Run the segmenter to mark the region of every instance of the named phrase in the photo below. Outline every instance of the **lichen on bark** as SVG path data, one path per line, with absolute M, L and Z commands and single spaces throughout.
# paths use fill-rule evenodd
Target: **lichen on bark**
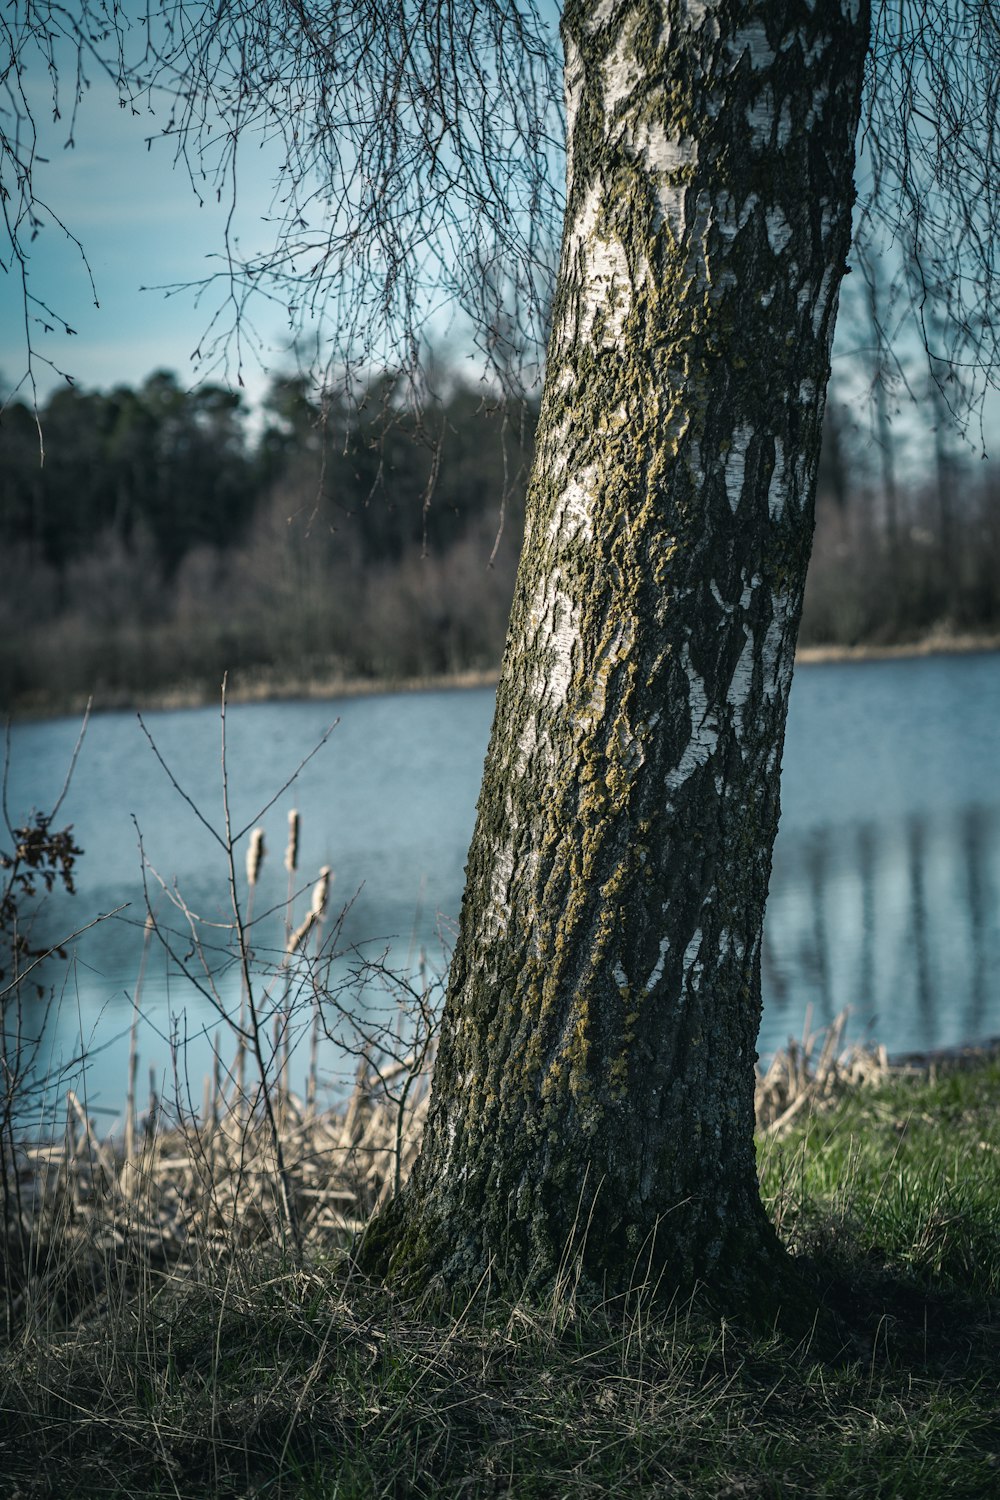
M 410 1184 L 364 1239 L 361 1263 L 416 1284 L 473 1285 L 487 1273 L 518 1287 L 551 1283 L 571 1249 L 595 1287 L 621 1289 L 641 1266 L 670 1286 L 728 1276 L 775 1252 L 757 1190 L 753 1142 L 753 1068 L 760 1011 L 760 938 L 778 806 L 781 745 L 812 522 L 813 494 L 837 293 L 850 242 L 854 145 L 869 15 L 861 0 L 751 4 L 730 0 L 567 0 L 562 23 L 566 60 L 568 190 L 564 239 L 521 564 L 472 847 L 423 1152 Z

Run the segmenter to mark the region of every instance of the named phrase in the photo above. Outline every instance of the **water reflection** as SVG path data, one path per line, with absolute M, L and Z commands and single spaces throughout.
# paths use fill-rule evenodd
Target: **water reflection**
M 763 1018 L 759 1050 L 765 1057 L 801 1031 L 807 1012 L 815 1025 L 829 1024 L 845 1006 L 853 1013 L 849 1035 L 869 1035 L 894 1051 L 924 1049 L 980 1039 L 1000 1030 L 1000 811 L 980 804 L 953 811 L 782 831 L 776 849 L 762 950 Z M 106 1096 L 118 1094 L 126 1065 L 131 1002 L 142 952 L 142 913 L 106 923 L 79 946 L 72 967 L 62 975 L 61 1003 L 52 1011 L 46 1000 L 28 1001 L 28 1029 L 48 1027 L 48 1058 L 78 1054 L 81 1028 L 92 1060 L 92 1076 Z M 210 1067 L 215 1013 L 153 945 L 142 998 L 144 1059 L 163 1067 L 179 1025 L 189 1036 L 192 1080 Z M 379 954 L 391 942 L 393 961 L 400 964 L 423 948 L 442 965 L 444 947 L 433 907 L 366 950 Z M 350 988 L 359 963 L 352 945 L 373 932 L 372 908 L 361 903 L 347 914 L 340 940 L 342 955 L 325 974 L 324 985 Z M 262 969 L 280 967 L 284 926 L 280 897 L 264 884 L 275 906 L 254 925 L 253 944 Z M 209 929 L 207 944 L 214 988 L 232 1007 L 238 1004 L 239 974 L 219 928 L 216 949 Z M 191 904 L 213 920 L 224 921 L 217 888 L 194 881 Z M 161 901 L 160 919 L 177 955 L 191 965 L 190 934 L 174 927 Z
M 968 914 L 971 950 L 973 959 L 965 1022 L 967 1033 L 975 1037 L 987 1014 L 990 937 L 988 914 L 993 913 L 995 919 L 999 906 L 997 888 L 991 878 L 989 820 L 984 818 L 980 809 L 969 808 L 962 818 L 961 830 L 964 858 L 964 872 L 959 898 Z
M 930 968 L 930 946 L 927 928 L 928 918 L 924 879 L 926 858 L 925 839 L 925 826 L 922 821 L 912 817 L 907 820 L 906 838 L 909 891 L 909 905 L 913 943 L 917 1011 L 924 1036 L 930 1036 L 933 1010 L 933 995 Z
M 869 1013 L 874 1005 L 875 981 L 875 937 L 877 929 L 875 895 L 875 861 L 876 839 L 872 824 L 863 824 L 858 827 L 856 834 L 861 933 L 859 947 L 858 980 L 858 1005 L 863 1013 Z
M 895 1046 L 927 1048 L 982 1037 L 999 1026 L 996 1010 L 1000 965 L 1000 815 L 994 807 L 973 804 L 952 812 L 932 813 L 782 832 L 776 848 L 762 958 L 764 1010 L 761 1050 L 767 1052 L 800 1026 L 806 1004 L 817 1022 L 828 1023 L 844 1006 L 850 1006 L 858 1025 Z

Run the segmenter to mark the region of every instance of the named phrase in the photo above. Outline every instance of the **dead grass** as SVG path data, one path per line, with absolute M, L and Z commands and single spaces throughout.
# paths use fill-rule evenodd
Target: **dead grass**
M 282 1092 L 274 1099 L 306 1251 L 298 1262 L 285 1240 L 270 1132 L 251 1110 L 231 1108 L 213 1085 L 197 1122 L 171 1123 L 154 1102 L 131 1147 L 100 1140 L 72 1097 L 63 1139 L 19 1147 L 17 1188 L 6 1199 L 8 1302 L 8 1337 L 0 1347 L 0 1494 L 13 1500 L 83 1497 L 284 1497 L 288 1500 L 446 1496 L 592 1500 L 596 1497 L 920 1496 L 922 1500 L 991 1494 L 1000 1468 L 1000 1415 L 995 1384 L 1000 1309 L 984 1291 L 983 1254 L 1000 1199 L 996 1151 L 977 1148 L 977 1200 L 959 1204 L 936 1170 L 946 1129 L 949 1156 L 995 1140 L 1000 1068 L 965 1057 L 892 1063 L 882 1052 L 841 1049 L 842 1030 L 806 1037 L 776 1058 L 759 1084 L 766 1185 L 844 1334 L 839 1344 L 738 1327 L 695 1300 L 656 1307 L 642 1295 L 586 1311 L 564 1297 L 528 1306 L 488 1297 L 436 1315 L 357 1279 L 344 1250 L 354 1230 L 411 1165 L 428 1096 L 421 1078 L 409 1087 L 362 1061 L 353 1092 L 340 1109 L 321 1112 Z
M 291 1253 L 270 1125 L 262 1110 L 245 1101 L 232 1104 L 217 1078 L 206 1084 L 201 1114 L 180 1120 L 170 1117 L 154 1096 L 143 1122 L 128 1118 L 123 1137 L 102 1140 L 76 1095 L 69 1091 L 64 1131 L 57 1139 L 18 1142 L 4 1161 L 4 1272 L 8 1330 L 38 1321 L 68 1327 L 107 1300 L 109 1286 L 195 1271 L 238 1250 L 263 1247 Z M 374 1210 L 406 1180 L 417 1154 L 430 1094 L 429 1070 L 410 1076 L 406 1061 L 379 1066 L 363 1057 L 350 1095 L 339 1108 L 317 1109 L 315 1088 L 307 1088 L 307 1101 L 277 1085 L 271 1098 L 306 1264 L 348 1247 Z M 891 1061 L 883 1047 L 843 1046 L 846 1013 L 830 1027 L 791 1041 L 757 1077 L 756 1108 L 760 1138 L 781 1138 L 856 1093 L 905 1078 L 934 1080 L 940 1070 L 973 1064 L 992 1050 L 978 1049 Z
M 65 1131 L 59 1140 L 19 1143 L 5 1166 L 4 1221 L 8 1324 L 52 1318 L 53 1308 L 62 1308 L 60 1322 L 71 1323 L 107 1294 L 108 1283 L 122 1277 L 134 1280 L 138 1266 L 157 1275 L 198 1267 L 236 1249 L 265 1244 L 286 1248 L 287 1219 L 283 1211 L 271 1129 L 262 1111 L 230 1106 L 217 1084 L 207 1089 L 201 1117 L 171 1122 L 155 1099 L 131 1149 L 127 1140 L 101 1140 L 74 1093 L 69 1092 Z M 319 1111 L 286 1090 L 276 1090 L 273 1101 L 303 1250 L 310 1258 L 349 1243 L 376 1207 L 407 1176 L 418 1149 L 430 1089 L 426 1072 L 402 1094 L 403 1063 L 378 1069 L 362 1061 L 352 1093 L 341 1110 Z

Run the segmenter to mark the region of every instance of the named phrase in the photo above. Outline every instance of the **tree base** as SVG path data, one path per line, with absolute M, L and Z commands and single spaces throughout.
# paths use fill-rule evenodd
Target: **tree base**
M 718 1315 L 758 1329 L 776 1327 L 787 1333 L 804 1334 L 815 1319 L 818 1305 L 810 1279 L 786 1251 L 759 1204 L 720 1241 L 717 1234 L 708 1251 L 698 1245 L 695 1221 L 685 1226 L 676 1214 L 666 1217 L 645 1238 L 646 1248 L 630 1255 L 597 1240 L 593 1227 L 549 1258 L 528 1254 L 524 1236 L 511 1231 L 488 1250 L 484 1243 L 483 1218 L 468 1223 L 455 1216 L 441 1219 L 408 1188 L 376 1214 L 356 1243 L 352 1257 L 357 1270 L 370 1279 L 390 1283 L 403 1294 L 446 1309 L 497 1293 L 506 1299 L 538 1304 L 570 1303 L 581 1309 L 625 1309 L 640 1302 L 660 1311 L 694 1295 Z

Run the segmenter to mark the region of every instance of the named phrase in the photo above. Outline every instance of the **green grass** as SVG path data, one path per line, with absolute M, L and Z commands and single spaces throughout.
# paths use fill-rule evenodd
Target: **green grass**
M 655 1310 L 642 1303 L 585 1312 L 570 1305 L 512 1306 L 486 1298 L 448 1318 L 434 1317 L 350 1278 L 342 1257 L 298 1273 L 246 1248 L 186 1282 L 133 1280 L 75 1327 L 22 1330 L 0 1356 L 0 1494 L 7 1496 L 274 1496 L 329 1500 L 379 1496 L 680 1497 L 985 1497 L 1000 1493 L 1000 1061 L 926 1082 L 904 1078 L 855 1092 L 781 1139 L 761 1142 L 762 1190 L 823 1309 L 812 1337 L 756 1332 L 716 1317 L 700 1301 Z
M 832 1113 L 816 1115 L 778 1141 L 765 1144 L 760 1153 L 762 1192 L 783 1238 L 795 1248 L 873 1268 L 884 1267 L 913 1290 L 951 1289 L 989 1300 L 1000 1294 L 1000 1059 L 991 1058 L 970 1069 L 949 1071 L 931 1082 L 903 1075 L 890 1078 L 876 1089 L 851 1091 Z

